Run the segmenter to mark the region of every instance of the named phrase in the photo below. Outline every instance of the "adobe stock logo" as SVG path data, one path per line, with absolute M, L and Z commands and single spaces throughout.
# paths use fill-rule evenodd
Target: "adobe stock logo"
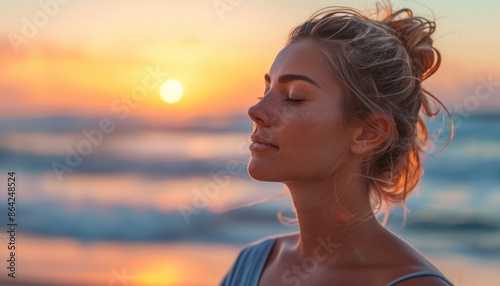
M 319 267 L 321 263 L 327 260 L 335 253 L 335 249 L 340 247 L 341 245 L 332 241 L 330 235 L 326 236 L 326 240 L 321 237 L 317 237 L 316 240 L 318 244 L 314 251 L 312 256 L 309 256 L 303 259 L 300 264 L 293 264 L 290 269 L 283 272 L 281 279 L 285 284 L 292 284 L 296 286 L 301 285 L 301 282 L 307 280 Z
M 454 119 L 454 123 L 455 129 L 459 128 L 464 120 L 468 118 L 473 112 L 478 110 L 481 104 L 485 101 L 489 99 L 497 92 L 497 88 L 500 87 L 500 81 L 495 81 L 492 74 L 489 74 L 487 77 L 481 76 L 478 77 L 479 84 L 477 84 L 473 95 L 469 95 L 463 99 L 462 103 L 455 103 L 451 109 L 451 113 L 457 114 Z
M 246 172 L 246 169 L 239 161 L 231 160 L 225 164 L 225 170 L 221 170 L 217 172 L 210 172 L 209 175 L 212 180 L 205 183 L 202 189 L 193 188 L 194 195 L 192 199 L 192 204 L 187 204 L 183 203 L 178 205 L 178 208 L 186 224 L 190 224 L 190 216 L 200 214 L 201 210 L 208 208 L 211 201 L 219 195 L 221 191 L 227 188 L 233 178 L 238 178 Z
M 117 270 L 113 269 L 110 273 L 114 276 L 109 280 L 108 286 L 125 285 L 129 285 L 129 282 L 133 280 L 136 277 L 133 275 L 127 275 L 125 269 L 126 268 L 122 268 L 120 274 Z
M 38 34 L 41 28 L 47 26 L 51 19 L 55 17 L 59 14 L 61 5 L 66 5 L 70 0 L 41 0 L 37 2 L 40 9 L 35 12 L 29 17 L 23 17 L 21 20 L 21 28 L 20 33 L 9 32 L 7 36 L 12 47 L 16 53 L 19 51 L 19 47 L 23 44 L 26 44 Z
M 94 149 L 101 145 L 104 141 L 106 136 L 110 134 L 116 130 L 116 118 L 113 122 L 112 118 L 105 117 L 100 119 L 97 127 L 90 130 L 83 129 L 82 133 L 84 138 L 78 141 L 75 146 L 65 145 L 66 154 L 62 162 L 54 160 L 51 164 L 55 175 L 61 183 L 63 180 L 63 176 L 67 173 L 71 173 L 83 162 L 85 157 L 89 156 L 93 153 Z M 118 115 L 118 119 L 122 121 L 126 120 L 131 113 L 131 110 L 138 108 L 140 102 L 145 101 L 152 91 L 157 90 L 158 86 L 167 78 L 168 74 L 161 71 L 158 64 L 155 68 L 151 66 L 147 67 L 142 82 L 137 84 L 131 89 L 129 93 L 125 93 L 111 102 L 110 107 L 111 112 Z
M 224 15 L 228 12 L 232 12 L 235 8 L 241 4 L 242 4 L 243 0 L 214 0 L 212 4 L 218 16 L 221 21 L 224 21 L 225 17 Z

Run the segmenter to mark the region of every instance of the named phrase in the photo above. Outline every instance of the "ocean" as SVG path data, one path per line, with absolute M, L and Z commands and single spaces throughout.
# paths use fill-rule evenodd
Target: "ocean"
M 283 184 L 256 182 L 245 173 L 249 154 L 248 147 L 251 124 L 248 118 L 236 116 L 222 119 L 201 118 L 185 125 L 147 123 L 137 119 L 126 122 L 111 118 L 114 129 L 107 133 L 98 129 L 102 118 L 55 117 L 31 119 L 0 119 L 0 176 L 4 191 L 0 191 L 0 235 L 1 261 L 6 261 L 8 235 L 7 172 L 16 172 L 16 210 L 19 281 L 68 285 L 212 285 L 222 277 L 242 245 L 269 235 L 297 231 L 296 225 L 289 225 L 279 220 L 278 215 L 293 216 L 292 206 Z M 442 153 L 428 155 L 424 176 L 417 191 L 406 201 L 409 212 L 404 222 L 401 208 L 392 211 L 387 227 L 407 241 L 424 254 L 436 259 L 457 279 L 474 282 L 481 265 L 499 266 L 500 251 L 500 115 L 476 114 L 462 120 L 455 130 L 454 139 Z M 458 260 L 478 267 L 477 272 L 461 273 L 450 265 Z M 131 272 L 129 284 L 119 284 L 119 277 L 125 277 L 122 267 Z M 200 272 L 204 279 L 186 277 L 187 270 Z M 443 146 L 447 135 L 445 131 L 437 140 L 437 149 Z M 1 266 L 0 279 L 7 279 L 6 267 Z M 133 257 L 123 256 L 125 252 L 135 253 Z M 145 267 L 152 260 L 155 266 Z

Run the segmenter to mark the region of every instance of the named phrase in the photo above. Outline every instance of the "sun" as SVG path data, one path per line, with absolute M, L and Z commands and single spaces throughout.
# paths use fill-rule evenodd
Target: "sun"
M 161 85 L 160 90 L 160 95 L 163 101 L 167 103 L 172 104 L 177 102 L 182 98 L 183 92 L 183 87 L 181 83 L 177 80 L 173 79 L 166 81 Z

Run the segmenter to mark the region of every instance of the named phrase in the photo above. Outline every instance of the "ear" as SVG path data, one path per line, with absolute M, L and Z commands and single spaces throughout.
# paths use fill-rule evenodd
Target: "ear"
M 356 125 L 353 130 L 351 143 L 351 147 L 350 149 L 352 153 L 361 155 L 369 153 L 378 147 L 386 141 L 388 136 L 392 133 L 393 127 L 392 123 L 387 116 L 383 115 L 374 114 L 370 114 L 366 119 L 361 120 Z

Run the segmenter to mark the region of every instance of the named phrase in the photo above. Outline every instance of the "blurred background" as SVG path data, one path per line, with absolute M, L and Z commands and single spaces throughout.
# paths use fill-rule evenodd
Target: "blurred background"
M 296 231 L 296 226 L 286 226 L 278 220 L 277 214 L 294 215 L 283 185 L 253 181 L 246 173 L 249 137 L 253 127 L 245 112 L 264 91 L 264 76 L 291 28 L 303 21 L 315 11 L 329 5 L 346 5 L 365 10 L 375 8 L 374 1 L 195 0 L 181 1 L 24 0 L 0 1 L 0 285 L 218 285 L 243 245 L 268 235 Z M 420 190 L 408 200 L 409 213 L 404 226 L 400 208 L 392 212 L 388 227 L 423 253 L 458 286 L 498 285 L 500 264 L 500 76 L 498 0 L 459 1 L 393 1 L 394 8 L 410 7 L 419 15 L 437 18 L 436 46 L 443 55 L 442 67 L 425 86 L 441 99 L 452 113 L 456 125 L 455 138 L 443 153 L 429 156 Z M 16 246 L 16 279 L 8 278 L 7 175 L 10 171 L 16 172 Z M 436 141 L 442 147 L 448 129 Z

